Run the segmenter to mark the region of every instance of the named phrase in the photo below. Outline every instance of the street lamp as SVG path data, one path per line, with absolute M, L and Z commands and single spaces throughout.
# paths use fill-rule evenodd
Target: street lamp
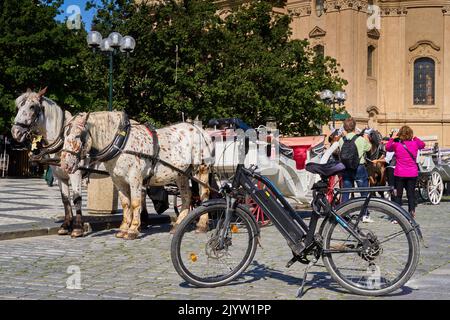
M 87 43 L 89 47 L 93 49 L 94 53 L 98 48 L 103 52 L 107 53 L 109 56 L 109 111 L 112 111 L 113 80 L 113 57 L 116 52 L 119 51 L 128 55 L 133 52 L 135 47 L 136 43 L 134 38 L 130 36 L 126 36 L 122 37 L 121 33 L 115 32 L 111 32 L 107 38 L 102 38 L 102 36 L 99 32 L 95 31 L 90 31 L 87 36 Z
M 320 97 L 324 102 L 324 103 L 328 105 L 332 105 L 333 109 L 332 117 L 333 125 L 333 129 L 335 126 L 335 105 L 337 102 L 339 106 L 343 105 L 347 98 L 347 96 L 345 92 L 339 91 L 333 92 L 327 89 L 328 90 L 324 90 L 320 93 Z

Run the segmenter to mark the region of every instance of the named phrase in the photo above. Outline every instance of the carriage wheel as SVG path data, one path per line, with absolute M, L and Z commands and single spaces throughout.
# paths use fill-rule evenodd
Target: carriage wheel
M 427 201 L 429 200 L 427 187 L 420 183 L 418 187 L 418 190 L 420 197 L 423 201 Z
M 434 205 L 435 205 L 439 204 L 442 198 L 444 187 L 443 181 L 441 175 L 436 171 L 432 171 L 432 172 L 427 184 L 427 190 L 429 201 Z
M 255 218 L 257 222 L 260 226 L 266 226 L 270 224 L 271 223 L 269 217 L 266 216 L 260 206 L 255 203 L 248 195 L 246 198 L 246 203 L 249 207 L 250 211 Z M 257 182 L 257 186 L 259 190 L 265 189 L 265 186 L 263 185 L 259 182 Z

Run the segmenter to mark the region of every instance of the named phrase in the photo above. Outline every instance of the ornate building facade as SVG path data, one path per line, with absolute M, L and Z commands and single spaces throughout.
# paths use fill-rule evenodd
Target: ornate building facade
M 357 119 L 359 126 L 368 125 L 377 128 L 384 134 L 405 124 L 410 125 L 418 136 L 436 136 L 441 146 L 450 146 L 450 0 L 288 0 L 284 11 L 293 15 L 292 30 L 294 39 L 308 39 L 317 52 L 336 58 L 342 68 L 342 77 L 348 81 L 346 88 L 348 99 L 345 105 L 348 112 Z

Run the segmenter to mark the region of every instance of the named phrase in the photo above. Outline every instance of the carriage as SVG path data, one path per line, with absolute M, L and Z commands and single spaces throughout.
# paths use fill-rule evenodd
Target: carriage
M 418 159 L 419 169 L 419 176 L 417 186 L 420 197 L 425 201 L 429 201 L 431 204 L 436 205 L 440 203 L 444 192 L 444 184 L 450 182 L 450 149 L 440 148 L 437 142 L 436 143 L 437 138 L 433 136 L 431 137 L 421 137 L 422 140 L 427 143 L 427 147 L 419 151 Z
M 239 153 L 237 140 L 238 130 L 242 130 L 245 134 L 245 166 L 258 165 L 261 174 L 269 179 L 284 196 L 298 205 L 309 204 L 312 198 L 312 186 L 319 178 L 305 170 L 306 163 L 319 161 L 325 149 L 324 145 L 325 135 L 294 137 L 280 137 L 272 130 L 264 126 L 260 126 L 254 129 L 238 118 L 223 118 L 221 119 L 211 119 L 206 125 L 206 130 L 213 139 L 215 151 L 215 157 L 213 165 L 215 174 L 210 180 L 210 184 L 216 186 L 221 185 L 222 182 L 227 181 L 234 175 L 238 162 Z M 180 196 L 176 186 L 171 185 L 165 187 L 166 192 L 172 197 L 174 211 L 178 215 L 181 202 Z M 258 222 L 265 225 L 268 221 L 260 208 L 248 198 L 247 204 Z M 191 181 L 192 195 L 191 205 L 193 209 L 200 204 L 197 185 Z
M 207 130 L 214 141 L 215 151 L 214 171 L 220 181 L 229 179 L 234 173 L 238 163 L 239 145 L 236 141 L 237 130 L 242 130 L 245 134 L 246 139 L 245 146 L 245 166 L 258 165 L 261 174 L 269 179 L 284 196 L 299 205 L 307 203 L 309 204 L 312 198 L 312 185 L 318 180 L 317 176 L 305 170 L 305 164 L 309 162 L 319 162 L 320 158 L 324 151 L 324 135 L 296 137 L 279 137 L 275 131 L 262 125 L 254 129 L 235 117 L 225 119 L 213 119 L 209 121 Z M 260 208 L 249 198 L 247 203 L 258 222 L 263 224 L 267 223 L 267 219 Z

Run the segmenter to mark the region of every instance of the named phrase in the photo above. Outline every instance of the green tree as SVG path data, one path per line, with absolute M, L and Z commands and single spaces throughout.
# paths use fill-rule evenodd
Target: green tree
M 28 88 L 37 89 L 48 86 L 48 95 L 62 106 L 73 112 L 84 109 L 86 105 L 90 105 L 97 98 L 89 90 L 89 85 L 86 79 L 86 71 L 84 65 L 88 52 L 85 43 L 86 32 L 83 30 L 69 30 L 65 24 L 55 20 L 63 0 L 52 1 L 22 0 L 1 0 L 0 5 L 0 133 L 9 130 L 14 113 L 14 99 Z
M 340 89 L 347 83 L 339 77 L 337 62 L 329 57 L 317 57 L 306 41 L 290 40 L 290 16 L 274 14 L 272 8 L 274 4 L 280 5 L 281 1 L 253 1 L 237 8 L 223 20 L 217 14 L 217 8 L 213 1 L 197 0 L 154 2 L 135 5 L 133 1 L 122 0 L 110 1 L 105 0 L 97 8 L 97 16 L 94 20 L 94 28 L 105 35 L 114 30 L 134 36 L 137 42 L 136 51 L 128 58 L 117 54 L 114 74 L 115 90 L 115 108 L 125 108 L 128 113 L 140 120 L 150 120 L 162 124 L 179 121 L 183 112 L 192 118 L 198 117 L 205 121 L 214 117 L 238 117 L 254 126 L 264 123 L 267 116 L 276 117 L 284 134 L 309 134 L 317 132 L 317 126 L 330 120 L 331 110 L 318 99 L 317 93 L 326 88 L 333 90 Z M 102 68 L 95 66 L 98 61 L 92 58 L 92 77 L 98 79 L 105 76 Z M 99 81 L 103 86 L 107 81 Z

